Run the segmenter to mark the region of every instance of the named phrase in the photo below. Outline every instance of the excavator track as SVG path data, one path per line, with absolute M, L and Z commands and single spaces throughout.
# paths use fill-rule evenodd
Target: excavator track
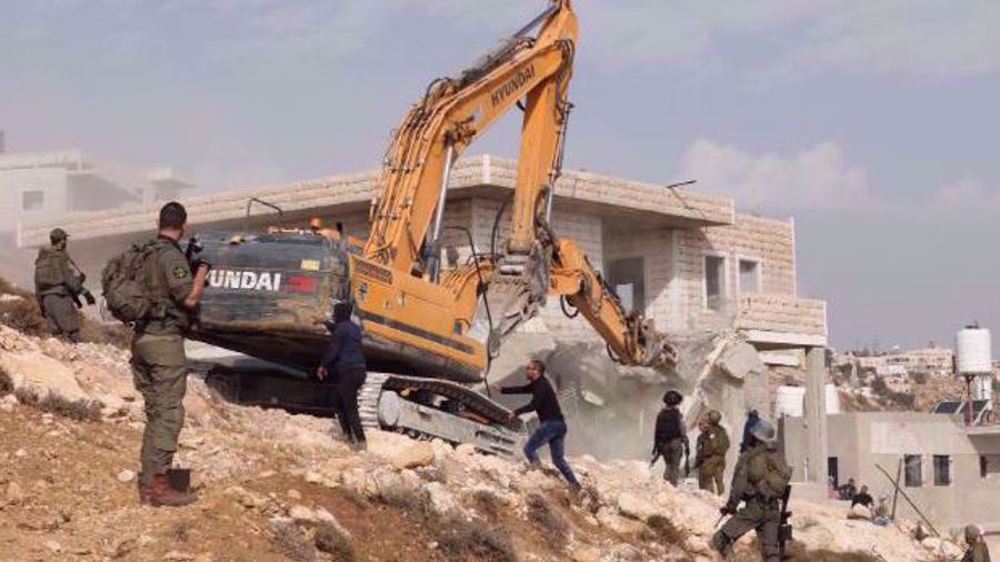
M 508 457 L 518 456 L 527 436 L 520 421 L 509 419 L 509 410 L 486 397 L 459 384 L 448 381 L 382 373 L 370 373 L 359 393 L 359 413 L 364 427 L 400 432 L 417 438 L 433 439 L 438 438 L 453 444 L 470 443 L 482 452 Z

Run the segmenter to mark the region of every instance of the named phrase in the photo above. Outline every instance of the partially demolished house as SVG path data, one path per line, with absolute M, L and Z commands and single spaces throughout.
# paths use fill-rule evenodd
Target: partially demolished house
M 672 189 L 580 171 L 566 171 L 557 183 L 552 225 L 557 233 L 578 242 L 628 307 L 642 309 L 660 329 L 684 338 L 696 333 L 736 333 L 758 350 L 823 349 L 828 341 L 825 302 L 799 298 L 797 290 L 794 222 L 737 214 L 731 199 L 680 189 Z M 270 225 L 304 227 L 310 218 L 319 217 L 330 227 L 340 222 L 348 235 L 367 237 L 368 209 L 379 176 L 377 170 L 272 186 L 224 191 L 204 196 L 183 198 L 193 231 L 212 229 L 258 229 Z M 501 210 L 513 194 L 516 163 L 482 155 L 461 160 L 452 169 L 444 218 L 447 235 L 443 263 L 461 263 L 472 252 L 488 252 L 506 236 L 508 222 Z M 156 209 L 123 207 L 106 211 L 68 214 L 22 225 L 18 238 L 23 248 L 46 244 L 49 228 L 59 225 L 73 236 L 72 254 L 87 271 L 95 272 L 127 243 L 151 235 L 156 218 Z M 526 347 L 512 346 L 510 368 L 523 362 L 525 355 L 539 356 L 539 341 L 587 342 L 603 356 L 603 347 L 582 318 L 566 318 L 557 299 L 551 299 L 540 318 L 524 326 Z M 638 414 L 640 440 L 646 442 L 661 394 L 637 389 L 618 398 L 633 410 L 624 426 L 633 428 Z M 725 416 L 732 431 L 740 428 L 747 410 L 739 377 L 733 377 L 729 393 L 740 397 Z M 753 404 L 766 404 L 767 378 L 759 368 L 754 379 L 766 396 Z M 511 372 L 495 362 L 490 376 L 498 379 Z M 694 392 L 697 372 L 681 383 L 686 392 Z M 268 206 L 249 203 L 253 197 L 282 209 L 280 215 Z M 607 377 L 608 363 L 595 363 L 597 374 Z M 595 389 L 592 403 L 602 403 L 608 398 Z M 719 408 L 722 397 L 698 403 Z
M 821 346 L 826 344 L 826 310 L 824 301 L 801 299 L 797 295 L 794 222 L 737 214 L 731 199 L 630 181 L 584 172 L 569 171 L 557 182 L 554 221 L 555 232 L 578 241 L 629 307 L 643 308 L 662 327 L 677 332 L 734 323 L 756 345 L 766 348 Z M 260 228 L 267 225 L 304 226 L 310 217 L 321 217 L 328 226 L 340 221 L 349 235 L 367 236 L 367 214 L 378 172 L 372 171 L 259 188 L 234 190 L 181 199 L 188 209 L 192 229 Z M 21 225 L 18 245 L 31 248 L 46 243 L 49 229 L 58 225 L 73 234 L 73 253 L 84 268 L 95 272 L 127 243 L 151 235 L 156 218 L 156 208 L 127 206 L 110 210 L 49 216 Z M 444 224 L 470 229 L 476 252 L 488 251 L 499 209 L 512 194 L 516 167 L 512 161 L 483 156 L 461 160 L 452 172 Z M 580 321 L 563 318 L 557 303 L 551 303 L 543 318 L 548 329 L 566 338 L 587 338 L 591 331 Z M 465 234 L 449 230 L 451 259 L 464 260 L 470 250 Z M 265 206 L 247 207 L 251 196 L 282 208 L 281 217 Z M 507 223 L 502 215 L 498 229 L 502 239 Z

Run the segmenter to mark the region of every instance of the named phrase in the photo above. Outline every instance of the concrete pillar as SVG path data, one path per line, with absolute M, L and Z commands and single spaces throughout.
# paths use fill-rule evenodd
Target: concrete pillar
M 806 377 L 805 414 L 807 443 L 807 481 L 825 486 L 827 477 L 828 441 L 826 415 L 825 386 L 826 382 L 826 358 L 825 347 L 813 347 L 806 350 Z

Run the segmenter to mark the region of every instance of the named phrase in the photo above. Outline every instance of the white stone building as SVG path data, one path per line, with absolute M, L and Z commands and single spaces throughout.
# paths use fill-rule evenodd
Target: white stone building
M 175 176 L 169 168 L 145 168 L 104 161 L 96 161 L 77 149 L 41 152 L 4 153 L 0 148 L 0 232 L 14 232 L 19 222 L 39 223 L 66 213 L 95 211 L 126 205 L 152 205 L 158 201 L 168 200 L 178 197 L 193 185 Z
M 577 171 L 566 171 L 557 183 L 553 226 L 558 235 L 576 240 L 626 302 L 643 309 L 665 331 L 676 332 L 736 324 L 759 349 L 824 347 L 827 340 L 826 307 L 824 301 L 801 299 L 797 295 L 794 222 L 737 214 L 731 199 Z M 252 189 L 245 189 L 180 199 L 187 205 L 192 229 L 261 227 L 270 224 L 303 225 L 310 217 L 319 216 L 329 224 L 341 222 L 349 235 L 367 236 L 368 209 L 378 172 L 371 171 Z M 74 236 L 74 252 L 83 267 L 96 271 L 129 241 L 151 235 L 157 208 L 136 205 L 95 212 L 73 212 L 26 221 L 20 230 L 20 245 L 30 247 L 45 243 L 48 230 L 58 224 Z M 483 156 L 464 159 L 453 168 L 444 224 L 469 229 L 477 252 L 488 252 L 498 210 L 512 194 L 516 167 L 512 161 Z M 566 319 L 554 298 L 542 316 L 549 330 L 565 338 L 596 338 L 581 318 Z M 447 229 L 447 240 L 462 261 L 470 251 L 466 233 Z M 256 197 L 283 208 L 282 218 L 265 206 L 254 206 L 247 215 L 249 197 Z M 504 239 L 509 212 L 501 216 L 498 239 Z

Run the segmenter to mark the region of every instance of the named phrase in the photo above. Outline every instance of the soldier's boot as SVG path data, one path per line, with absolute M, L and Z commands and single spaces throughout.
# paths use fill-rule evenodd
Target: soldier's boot
M 143 484 L 142 473 L 140 472 L 137 476 L 136 480 L 138 496 L 140 505 L 150 505 L 150 496 L 152 489 L 152 485 L 147 485 Z
M 170 486 L 168 478 L 166 474 L 156 474 L 148 495 L 149 505 L 156 507 L 165 506 L 172 507 L 189 505 L 197 501 L 197 496 L 191 493 L 178 491 L 174 489 Z

